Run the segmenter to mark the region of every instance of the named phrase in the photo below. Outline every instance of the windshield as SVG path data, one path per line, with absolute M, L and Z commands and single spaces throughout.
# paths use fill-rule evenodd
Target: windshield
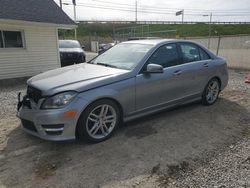
M 146 44 L 126 43 L 122 43 L 115 46 L 99 56 L 90 62 L 90 63 L 117 68 L 129 70 L 133 69 L 153 46 L 153 45 Z
M 59 41 L 59 48 L 81 48 L 81 47 L 78 41 L 70 41 L 64 40 L 66 41 Z

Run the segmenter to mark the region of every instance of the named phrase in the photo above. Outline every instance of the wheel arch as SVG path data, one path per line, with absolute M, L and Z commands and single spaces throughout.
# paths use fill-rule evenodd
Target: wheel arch
M 101 97 L 103 98 L 98 98 L 89 102 L 86 106 L 81 112 L 77 120 L 77 124 L 75 130 L 75 135 L 77 139 L 78 137 L 77 133 L 78 131 L 77 132 L 78 126 L 78 122 L 81 116 L 89 106 L 96 102 L 103 100 L 109 100 L 115 103 L 118 107 L 120 113 L 121 119 L 120 118 L 120 123 L 123 123 L 123 115 L 124 113 L 122 105 L 114 98 L 110 97 Z
M 209 82 L 213 79 L 217 79 L 219 81 L 220 87 L 220 92 L 221 90 L 221 86 L 222 82 L 219 76 L 214 76 L 208 79 L 206 84 L 204 88 L 203 89 L 203 93 L 206 88 Z
M 222 82 L 219 76 L 215 76 L 213 77 L 210 79 L 209 79 L 208 83 L 213 79 L 217 79 L 220 85 L 220 90 L 221 92 L 221 88 Z

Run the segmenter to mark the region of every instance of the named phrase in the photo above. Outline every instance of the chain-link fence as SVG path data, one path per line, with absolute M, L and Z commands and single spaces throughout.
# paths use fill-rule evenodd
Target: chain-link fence
M 184 39 L 191 40 L 197 42 L 210 49 L 214 53 L 227 59 L 228 65 L 228 67 L 235 68 L 243 69 L 247 69 L 250 70 L 250 35 L 236 35 L 234 36 L 214 36 L 209 39 L 208 37 L 204 37 L 186 38 Z M 110 38 L 108 39 L 106 38 L 105 40 L 100 37 L 92 37 L 86 38 L 82 40 L 84 45 L 86 45 L 87 49 L 89 49 L 89 44 L 90 46 L 91 41 L 98 41 L 100 45 L 100 43 L 106 43 L 114 41 L 118 41 L 121 42 L 125 40 L 128 40 L 128 36 L 123 34 L 120 36 L 115 36 L 118 37 L 114 39 Z M 156 32 L 154 35 L 147 33 L 144 29 L 144 34 L 142 35 L 135 35 L 130 33 L 130 37 L 139 37 L 137 38 L 149 36 L 149 38 L 153 36 L 156 37 L 158 36 Z M 160 37 L 163 38 L 175 38 L 175 36 L 167 36 L 166 32 L 166 36 Z
M 220 56 L 224 57 L 226 58 L 228 62 L 228 66 L 233 68 L 248 69 L 250 70 L 250 35 L 237 35 L 233 36 L 223 36 L 211 37 L 209 43 L 209 38 L 186 38 L 197 42 L 202 44 L 204 46 L 209 47 L 209 49 Z
M 192 40 L 197 42 L 208 48 L 216 54 L 226 58 L 228 62 L 228 66 L 233 68 L 250 69 L 250 35 L 235 35 L 233 36 L 214 36 L 210 38 L 208 37 L 200 37 L 184 38 L 187 39 Z M 174 38 L 178 37 L 177 30 L 152 30 L 150 25 L 138 25 L 138 26 L 118 28 L 114 28 L 113 35 L 114 40 L 119 41 L 123 41 L 132 39 L 149 38 L 159 37 L 162 38 Z
M 136 40 L 150 38 L 175 38 L 177 34 L 177 30 L 176 29 L 166 30 L 167 29 L 162 30 L 158 30 L 152 29 L 150 25 L 149 24 L 147 25 L 141 25 L 126 27 L 118 28 L 114 28 L 113 31 L 113 37 L 115 41 L 119 41 L 120 42 L 130 40 Z
M 209 40 L 209 37 L 187 37 L 183 39 L 196 41 L 197 42 L 208 48 L 216 54 L 226 58 L 228 62 L 228 66 L 234 68 L 246 69 L 250 70 L 250 34 L 246 35 L 221 36 L 212 36 Z M 177 34 L 177 30 L 154 30 L 149 27 L 149 25 L 140 25 L 138 26 L 117 28 L 113 30 L 113 37 L 101 37 L 94 33 L 89 36 L 77 37 L 81 44 L 85 46 L 85 50 L 89 51 L 93 49 L 91 45 L 94 41 L 96 45 L 103 43 L 117 43 L 131 39 L 156 38 L 154 37 L 165 38 L 179 38 Z M 99 50 L 95 50 L 96 53 Z

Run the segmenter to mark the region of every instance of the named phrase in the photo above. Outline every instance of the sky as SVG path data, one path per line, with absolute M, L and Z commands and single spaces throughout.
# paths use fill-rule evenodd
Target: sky
M 226 22 L 230 21 L 241 22 L 250 22 L 250 0 L 181 0 L 137 0 L 137 21 L 181 21 L 183 16 L 176 16 L 175 14 L 177 11 L 184 10 L 184 21 L 202 21 L 206 22 L 210 21 L 210 15 L 212 12 L 212 21 L 217 21 Z M 76 0 L 76 20 L 79 21 L 136 21 L 136 0 L 89 0 Z M 62 0 L 63 4 L 63 10 L 74 20 L 74 11 L 73 7 L 72 0 Z M 56 3 L 59 4 L 59 0 L 55 0 Z

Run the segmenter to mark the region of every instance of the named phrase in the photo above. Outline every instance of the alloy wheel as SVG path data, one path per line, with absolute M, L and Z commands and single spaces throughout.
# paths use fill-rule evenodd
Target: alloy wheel
M 94 138 L 95 139 L 102 139 L 110 135 L 110 134 L 113 130 L 116 124 L 117 120 L 117 115 L 115 110 L 112 106 L 107 104 L 102 104 L 104 105 L 100 105 L 93 109 L 89 114 L 87 118 L 86 125 L 86 129 L 90 137 Z
M 219 84 L 217 80 L 212 80 L 209 84 L 207 88 L 206 95 L 206 99 L 209 104 L 211 104 L 215 102 L 218 96 L 220 88 Z

